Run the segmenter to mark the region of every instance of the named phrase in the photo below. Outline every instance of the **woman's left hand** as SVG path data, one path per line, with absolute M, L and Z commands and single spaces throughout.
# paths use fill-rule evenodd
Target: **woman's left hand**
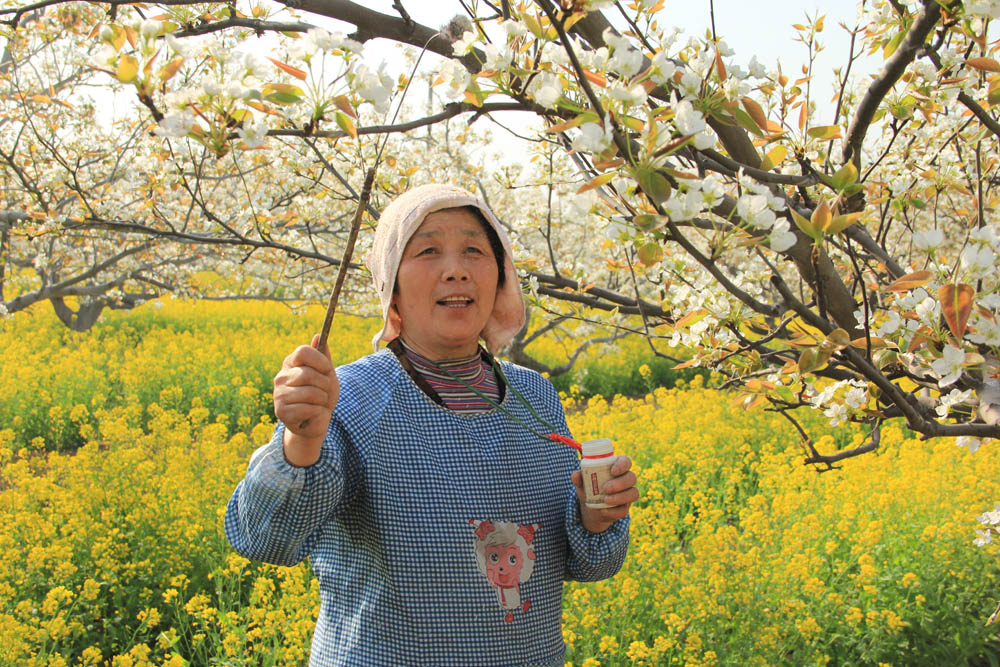
M 576 487 L 577 495 L 581 510 L 582 523 L 587 530 L 593 533 L 599 533 L 605 531 L 617 520 L 628 516 L 631 504 L 639 499 L 639 492 L 636 486 L 637 480 L 635 473 L 631 471 L 632 462 L 628 456 L 618 456 L 611 469 L 612 477 L 603 487 L 607 508 L 591 508 L 586 506 L 582 478 L 582 473 L 578 470 L 572 473 L 572 482 Z

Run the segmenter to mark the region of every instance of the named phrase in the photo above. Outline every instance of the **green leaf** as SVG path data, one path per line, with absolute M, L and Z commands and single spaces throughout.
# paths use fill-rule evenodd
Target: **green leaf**
M 669 199 L 672 191 L 672 188 L 668 180 L 661 174 L 655 170 L 642 167 L 638 167 L 635 172 L 635 177 L 642 189 L 650 198 L 655 203 L 660 204 Z
M 849 161 L 840 168 L 833 176 L 832 180 L 833 186 L 837 191 L 841 191 L 856 182 L 859 174 L 853 162 Z

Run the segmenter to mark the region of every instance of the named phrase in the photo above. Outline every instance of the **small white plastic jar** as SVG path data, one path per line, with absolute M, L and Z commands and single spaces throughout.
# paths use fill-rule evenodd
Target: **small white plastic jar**
M 585 503 L 587 507 L 596 508 L 610 507 L 604 501 L 604 495 L 603 490 L 604 484 L 612 478 L 611 468 L 617 458 L 614 454 L 612 441 L 608 439 L 596 439 L 581 443 L 581 450 L 582 456 L 580 466 L 585 494 Z

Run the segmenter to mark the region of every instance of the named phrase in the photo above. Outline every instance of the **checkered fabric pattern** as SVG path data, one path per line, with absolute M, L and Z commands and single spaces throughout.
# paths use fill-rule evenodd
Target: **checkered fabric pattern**
M 225 531 L 235 550 L 249 558 L 288 566 L 309 558 L 320 585 L 321 607 L 311 649 L 310 665 L 562 665 L 564 652 L 561 625 L 563 579 L 596 580 L 612 576 L 622 565 L 628 545 L 628 519 L 619 521 L 601 535 L 584 530 L 570 474 L 579 464 L 572 449 L 542 440 L 498 410 L 476 415 L 459 415 L 433 402 L 416 386 L 390 351 L 383 350 L 337 370 L 342 390 L 318 463 L 303 469 L 286 463 L 282 451 L 283 426 L 279 424 L 270 443 L 254 452 L 247 473 L 230 500 L 225 517 Z M 477 561 L 477 541 L 487 527 L 506 523 L 527 527 L 520 547 L 504 546 L 504 555 L 531 559 L 530 577 L 505 588 L 499 576 Z M 504 362 L 503 372 L 540 414 L 569 435 L 556 389 L 538 373 Z M 524 423 L 538 428 L 528 410 L 508 391 L 502 405 Z

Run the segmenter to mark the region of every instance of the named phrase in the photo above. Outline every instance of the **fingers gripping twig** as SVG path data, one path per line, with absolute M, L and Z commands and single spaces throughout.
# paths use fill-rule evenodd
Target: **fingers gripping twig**
M 376 168 L 373 166 L 368 169 L 358 204 L 352 223 L 343 260 L 339 267 L 338 274 L 330 298 L 320 336 L 315 349 L 323 350 L 326 346 L 332 322 L 336 309 L 340 294 L 353 253 L 364 212 L 366 210 L 373 186 Z M 309 418 L 300 423 L 300 429 L 305 427 L 309 423 Z

